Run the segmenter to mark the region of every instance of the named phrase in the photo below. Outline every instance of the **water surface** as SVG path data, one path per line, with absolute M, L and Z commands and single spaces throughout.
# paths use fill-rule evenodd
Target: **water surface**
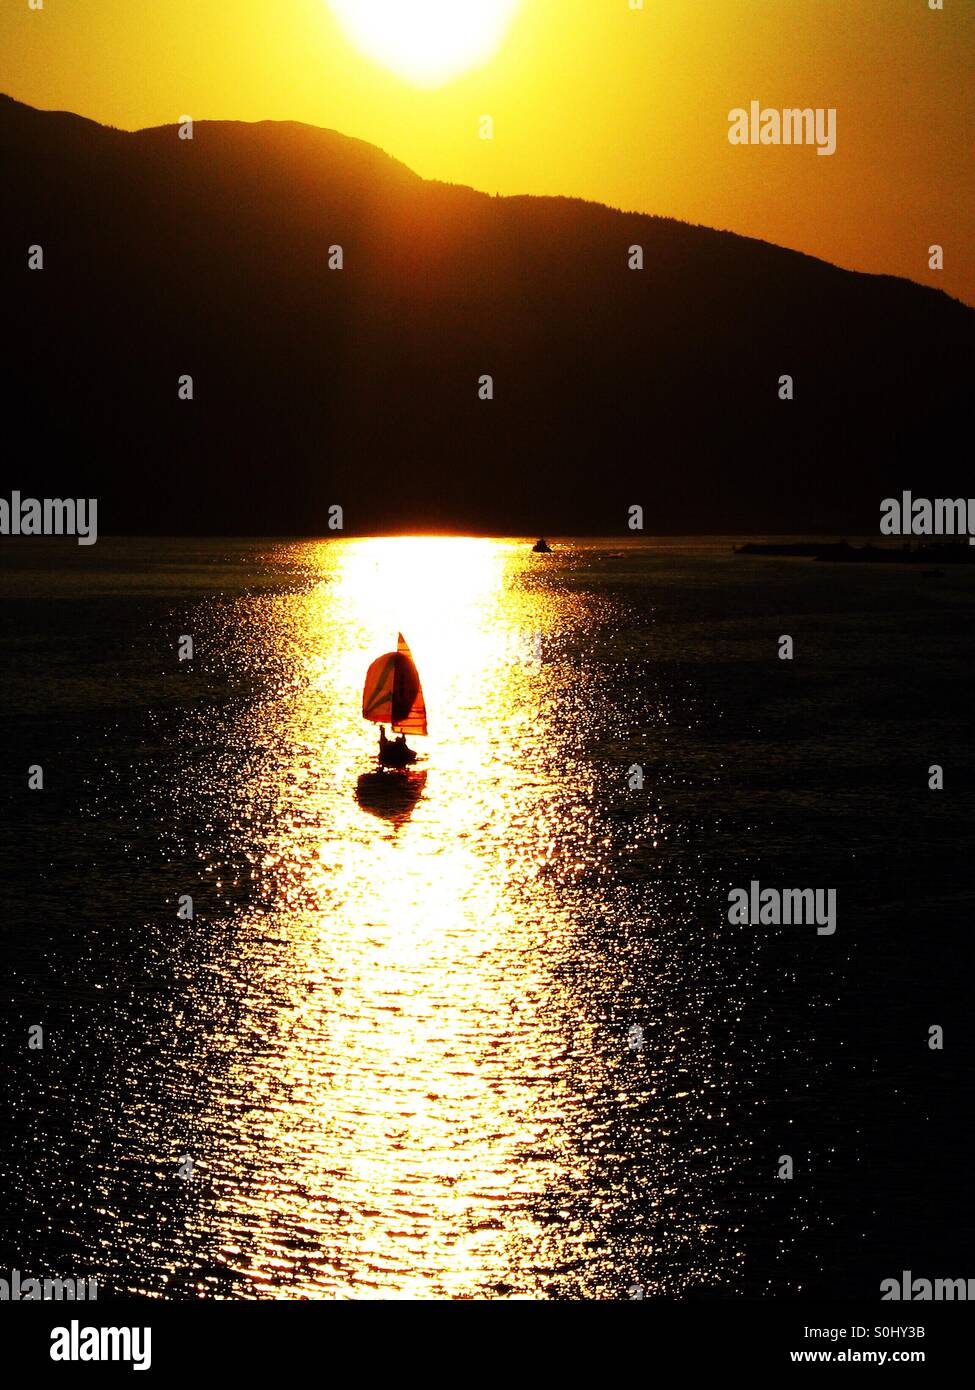
M 729 542 L 564 542 L 547 558 L 518 541 L 407 538 L 321 542 L 104 540 L 88 551 L 53 542 L 4 546 L 4 1039 L 0 1084 L 4 1179 L 0 1268 L 98 1278 L 105 1292 L 175 1296 L 321 1298 L 870 1295 L 884 1275 L 941 1258 L 934 1274 L 954 1274 L 971 1226 L 954 1092 L 970 1062 L 964 972 L 970 967 L 972 578 L 731 556 Z M 364 669 L 404 631 L 423 678 L 431 730 L 415 773 L 383 781 L 359 707 Z M 838 889 L 839 929 L 729 927 L 726 893 L 750 881 Z M 930 1022 L 944 1025 L 954 1050 L 933 1055 L 924 1043 Z M 927 791 L 929 763 L 946 764 L 946 792 Z M 44 765 L 45 791 L 26 792 L 26 766 Z M 795 637 L 796 661 L 777 660 L 780 634 Z M 28 1025 L 44 1025 L 44 1049 L 26 1049 Z M 794 1156 L 795 1180 L 776 1179 L 780 1155 Z M 193 637 L 194 660 L 177 660 L 181 636 Z

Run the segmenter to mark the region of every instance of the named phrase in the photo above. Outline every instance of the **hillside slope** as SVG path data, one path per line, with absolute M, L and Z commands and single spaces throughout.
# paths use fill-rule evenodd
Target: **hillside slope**
M 968 495 L 958 436 L 966 438 L 975 311 L 914 283 L 847 272 L 797 253 L 725 233 L 562 198 L 497 198 L 421 179 L 377 149 L 335 133 L 290 123 L 197 123 L 193 142 L 178 140 L 175 126 L 129 133 L 0 98 L 0 144 L 4 189 L 0 220 L 9 341 L 8 439 L 5 493 L 98 495 L 102 531 L 322 533 L 329 503 L 344 505 L 347 531 L 447 526 L 486 531 L 612 532 L 625 530 L 626 506 L 641 502 L 649 531 L 875 531 L 880 498 L 898 492 Z M 26 270 L 28 245 L 44 246 L 44 272 Z M 781 374 L 795 377 L 796 401 L 777 399 Z M 180 374 L 193 374 L 195 400 L 177 400 Z M 497 398 L 480 402 L 476 382 L 492 374 Z M 628 270 L 627 249 L 642 244 L 646 269 Z M 328 270 L 328 247 L 343 246 L 345 269 Z

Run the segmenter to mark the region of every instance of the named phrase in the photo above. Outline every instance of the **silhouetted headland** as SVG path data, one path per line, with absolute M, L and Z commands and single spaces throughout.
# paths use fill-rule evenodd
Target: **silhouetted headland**
M 967 433 L 975 312 L 935 290 L 900 279 L 847 272 L 799 253 L 724 232 L 563 198 L 495 197 L 427 180 L 364 142 L 296 123 L 196 122 L 193 141 L 179 140 L 176 125 L 130 133 L 0 98 L 0 152 L 5 172 L 1 228 L 8 267 L 9 427 L 31 443 L 10 461 L 8 485 L 30 495 L 98 496 L 103 533 L 328 534 L 328 507 L 342 505 L 346 532 L 447 529 L 518 534 L 626 534 L 627 508 L 643 505 L 648 533 L 871 534 L 881 498 L 918 484 L 945 497 L 964 490 L 962 452 L 948 442 Z M 44 270 L 27 271 L 28 246 L 43 245 Z M 793 377 L 795 399 L 779 399 L 780 377 Z M 178 398 L 181 376 L 193 376 L 193 400 Z M 629 269 L 631 246 L 643 247 L 644 270 Z M 493 378 L 494 399 L 479 398 L 482 377 Z M 334 246 L 342 247 L 342 270 L 328 268 Z
M 799 557 L 839 563 L 854 563 L 963 565 L 975 563 L 975 547 L 958 542 L 910 544 L 906 543 L 899 546 L 875 546 L 869 543 L 862 546 L 852 546 L 846 540 L 833 543 L 748 543 L 734 547 L 734 553 L 741 555 L 776 557 Z

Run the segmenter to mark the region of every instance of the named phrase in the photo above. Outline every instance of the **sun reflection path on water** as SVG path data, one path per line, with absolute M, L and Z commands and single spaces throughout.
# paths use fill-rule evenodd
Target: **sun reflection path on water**
M 501 606 L 507 551 L 491 541 L 407 539 L 321 546 L 322 581 L 286 614 L 283 638 L 307 665 L 308 684 L 283 702 L 272 698 L 255 710 L 262 746 L 299 748 L 301 768 L 288 767 L 255 872 L 271 889 L 271 914 L 288 947 L 268 957 L 265 929 L 244 943 L 262 980 L 255 1028 L 265 1044 L 231 1085 L 260 1119 L 256 1133 L 237 1137 L 245 1150 L 276 1154 L 290 1178 L 269 1226 L 266 1189 L 233 1193 L 225 1212 L 244 1228 L 224 1253 L 247 1249 L 246 1272 L 260 1293 L 280 1293 L 281 1264 L 295 1259 L 271 1234 L 282 1223 L 305 1231 L 316 1251 L 304 1281 L 298 1259 L 291 1292 L 453 1296 L 475 1292 L 484 1279 L 512 1265 L 506 1209 L 544 1190 L 568 1155 L 541 1154 L 571 1098 L 562 1088 L 555 1055 L 564 1049 L 556 989 L 538 952 L 534 915 L 512 907 L 537 872 L 529 846 L 510 842 L 507 856 L 485 856 L 484 848 L 506 842 L 531 800 L 532 776 L 518 767 L 520 746 L 535 724 L 524 696 L 534 638 L 509 600 Z M 363 814 L 351 791 L 373 756 L 375 729 L 357 717 L 365 662 L 394 644 L 398 629 L 408 637 L 424 684 L 432 736 L 418 742 L 429 773 L 424 792 L 408 821 L 393 826 Z M 267 803 L 263 778 L 279 759 L 262 766 L 242 795 Z M 263 1250 L 253 1244 L 256 1230 L 268 1235 Z
M 300 592 L 272 595 L 229 619 L 226 637 L 243 666 L 274 668 L 229 733 L 241 759 L 235 772 L 219 771 L 228 845 L 201 844 L 211 879 L 245 876 L 253 886 L 250 903 L 233 923 L 233 947 L 214 964 L 206 990 L 236 1002 L 232 1028 L 214 1025 L 215 1068 L 201 1131 L 208 1154 L 217 1236 L 213 1260 L 262 1297 L 389 1297 L 540 1296 L 559 1273 L 584 1266 L 593 1223 L 567 1220 L 553 1237 L 552 1194 L 585 1193 L 593 1175 L 576 1141 L 587 1119 L 587 1091 L 613 1093 L 615 1064 L 595 1040 L 608 1021 L 580 981 L 580 971 L 603 968 L 579 923 L 600 911 L 601 836 L 584 795 L 587 772 L 566 741 L 566 730 L 584 715 L 575 674 L 537 656 L 582 618 L 574 594 L 524 573 L 523 547 L 492 541 L 409 537 L 294 547 L 312 579 Z M 421 749 L 422 789 L 406 814 L 387 818 L 361 805 L 356 785 L 375 765 L 375 728 L 360 719 L 361 684 L 368 660 L 393 646 L 399 629 L 410 643 L 423 682 L 431 727 Z M 681 1220 L 702 1232 L 700 1194 Z

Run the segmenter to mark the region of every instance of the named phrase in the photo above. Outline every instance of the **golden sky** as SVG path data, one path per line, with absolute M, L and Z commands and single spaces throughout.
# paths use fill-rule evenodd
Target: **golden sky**
M 975 183 L 970 162 L 975 126 L 975 3 L 944 0 L 944 11 L 930 11 L 927 0 L 645 0 L 642 11 L 617 0 L 509 0 L 514 13 L 493 56 L 435 85 L 415 78 L 445 54 L 443 32 L 425 44 L 420 24 L 385 42 L 401 49 L 398 74 L 354 44 L 326 0 L 47 0 L 38 12 L 23 0 L 5 0 L 0 17 L 0 90 L 35 106 L 68 110 L 128 129 L 193 119 L 298 120 L 332 128 L 378 145 L 422 175 L 500 193 L 568 194 L 728 229 L 806 251 L 849 268 L 907 276 L 975 303 Z M 766 107 L 836 107 L 837 153 L 823 158 L 811 147 L 733 146 L 728 141 L 728 112 L 756 100 Z M 415 0 L 457 14 L 482 6 L 486 25 L 504 0 Z M 945 271 L 928 270 L 928 246 L 944 245 Z M 480 116 L 494 117 L 494 140 L 478 138 Z M 414 0 L 396 0 L 397 11 L 409 11 Z

